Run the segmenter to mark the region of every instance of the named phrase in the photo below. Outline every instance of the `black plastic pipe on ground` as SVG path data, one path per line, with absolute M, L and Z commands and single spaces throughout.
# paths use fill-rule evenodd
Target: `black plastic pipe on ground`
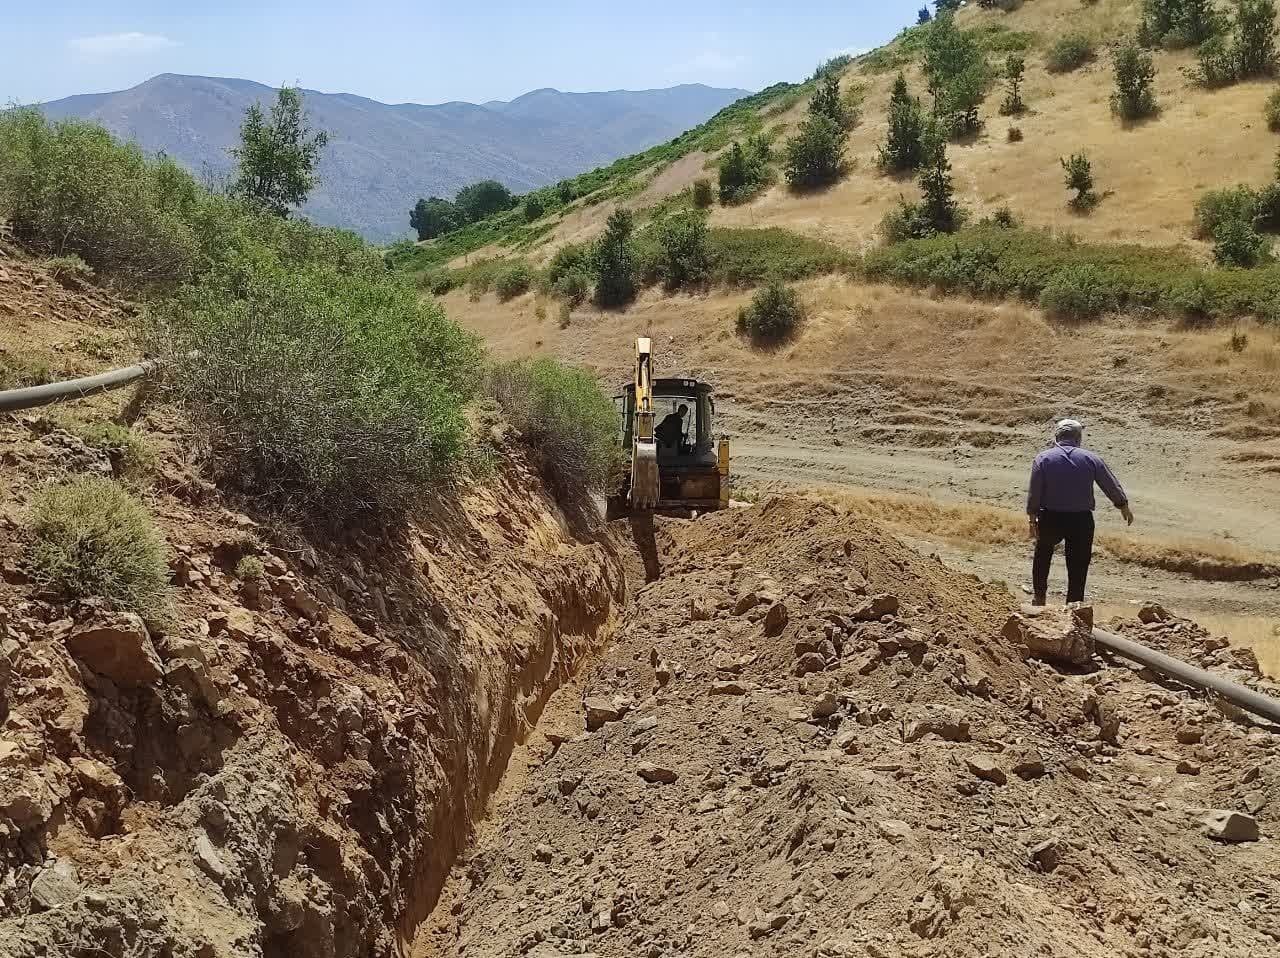
M 1096 645 L 1188 685 L 1210 691 L 1254 714 L 1280 725 L 1280 699 L 1263 694 L 1125 638 L 1100 629 L 1093 629 L 1093 635 Z
M 151 375 L 160 368 L 157 362 L 148 360 L 136 365 L 96 375 L 73 380 L 0 392 L 0 413 L 35 408 L 63 401 L 81 399 L 105 391 L 123 386 Z

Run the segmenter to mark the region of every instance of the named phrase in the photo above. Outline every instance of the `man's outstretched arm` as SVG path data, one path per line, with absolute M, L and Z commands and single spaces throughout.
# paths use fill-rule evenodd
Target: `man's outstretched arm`
M 1129 500 L 1120 482 L 1103 459 L 1098 457 L 1095 479 L 1099 487 L 1117 509 L 1119 509 L 1127 524 L 1132 525 L 1134 521 L 1134 516 L 1129 504 Z

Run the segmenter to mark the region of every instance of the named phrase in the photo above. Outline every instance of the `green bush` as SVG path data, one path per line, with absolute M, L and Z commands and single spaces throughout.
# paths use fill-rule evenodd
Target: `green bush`
M 1280 132 L 1280 89 L 1275 89 L 1268 97 L 1264 110 L 1268 128 L 1273 132 Z
M 464 406 L 474 393 L 482 354 L 476 340 L 448 321 L 436 303 L 420 300 L 412 286 L 387 273 L 376 254 L 357 240 L 347 249 L 339 237 L 298 224 L 297 229 L 314 233 L 299 251 L 268 245 L 217 267 L 204 280 L 157 307 L 154 335 L 177 369 L 165 383 L 172 396 L 184 406 L 211 449 L 211 466 L 225 483 L 297 518 L 341 523 L 369 513 L 397 514 L 420 492 L 457 467 L 466 449 Z
M 64 285 L 75 285 L 92 279 L 95 274 L 93 269 L 76 254 L 70 254 L 49 258 L 44 264 L 51 277 L 57 280 Z
M 750 305 L 740 310 L 736 324 L 738 331 L 760 344 L 773 344 L 786 340 L 795 334 L 804 318 L 803 307 L 795 290 L 775 280 L 757 291 Z
M 769 163 L 771 156 L 771 144 L 762 136 L 754 136 L 743 142 L 735 141 L 720 159 L 718 166 L 718 182 L 720 201 L 725 205 L 744 202 L 757 193 L 770 179 Z
M 803 121 L 797 133 L 787 143 L 785 153 L 785 174 L 788 182 L 794 189 L 812 189 L 833 183 L 842 175 L 844 168 L 843 154 L 847 135 L 835 121 L 824 115 L 815 115 Z
M 606 397 L 593 377 L 581 370 L 563 365 L 546 357 L 498 365 L 489 376 L 489 389 L 509 422 L 519 431 L 521 438 L 537 455 L 544 480 L 561 503 L 579 502 L 583 494 L 605 490 L 614 478 L 620 462 L 619 425 L 613 401 Z
M 1217 225 L 1213 232 L 1215 261 L 1220 265 L 1231 267 L 1253 267 L 1270 258 L 1269 245 L 1265 239 L 1255 228 L 1251 220 L 1241 219 L 1226 219 Z
M 572 307 L 576 307 L 582 304 L 590 296 L 593 284 L 593 276 L 585 269 L 575 268 L 561 274 L 551 288 L 554 294 Z
M 1240 69 L 1237 49 L 1224 37 L 1219 36 L 1207 40 L 1198 47 L 1197 54 L 1198 65 L 1192 76 L 1195 81 L 1208 88 L 1215 88 L 1233 84 L 1239 79 Z
M 1112 111 L 1126 121 L 1134 121 L 1154 115 L 1158 109 L 1154 91 L 1155 66 L 1151 54 L 1132 41 L 1125 41 L 1114 50 L 1113 61 L 1115 91 L 1111 98 Z
M 579 243 L 567 243 L 556 250 L 546 268 L 546 273 L 549 283 L 554 286 L 566 272 L 581 271 L 591 272 L 591 249 L 587 244 Z
M 843 250 L 823 241 L 803 236 L 778 227 L 763 228 L 713 228 L 707 232 L 712 283 L 730 286 L 749 286 L 772 280 L 792 281 L 811 276 L 840 271 L 852 267 L 853 260 Z
M 1076 31 L 1062 36 L 1051 45 L 1046 55 L 1046 67 L 1050 72 L 1057 73 L 1069 72 L 1078 69 L 1096 58 L 1096 50 L 1094 42 L 1088 35 Z
M 1066 188 L 1077 193 L 1069 202 L 1072 207 L 1078 210 L 1086 210 L 1096 205 L 1097 197 L 1094 191 L 1094 182 L 1091 163 L 1085 153 L 1074 154 L 1068 159 L 1060 159 L 1060 163 L 1064 171 Z
M 108 453 L 118 471 L 124 474 L 139 475 L 149 472 L 155 467 L 156 459 L 154 450 L 140 434 L 127 426 L 105 419 L 83 420 L 65 412 L 58 412 L 53 415 L 53 421 L 91 447 Z
M 521 260 L 510 264 L 497 274 L 494 280 L 494 289 L 500 301 L 505 302 L 524 294 L 530 289 L 535 279 L 535 273 L 528 263 Z
M 258 582 L 265 577 L 265 567 L 261 559 L 254 555 L 245 555 L 237 562 L 234 572 L 235 576 L 242 581 L 252 583 Z
M 1224 189 L 1207 191 L 1195 202 L 1195 218 L 1198 237 L 1206 239 L 1212 237 L 1221 224 L 1228 221 L 1241 221 L 1251 224 L 1258 212 L 1258 193 L 1248 186 L 1241 185 Z
M 1276 68 L 1276 25 L 1277 9 L 1274 0 L 1237 0 L 1236 23 L 1236 57 L 1240 78 L 1248 78 L 1272 74 Z
M 598 304 L 605 308 L 625 305 L 635 298 L 636 265 L 633 234 L 634 224 L 632 215 L 628 210 L 619 208 L 613 211 L 608 219 L 604 235 L 598 240 L 593 249 L 594 270 L 597 278 L 595 293 Z
M 1052 314 L 1061 318 L 1078 320 L 1097 317 L 1118 307 L 1119 297 L 1108 278 L 1099 268 L 1089 265 L 1080 265 L 1063 269 L 1051 277 L 1041 292 L 1039 299 L 1040 306 Z
M 878 164 L 881 170 L 888 173 L 900 173 L 916 169 L 924 159 L 924 140 L 926 129 L 926 121 L 918 100 L 911 95 L 904 74 L 899 73 L 891 93 L 888 110 L 888 127 L 885 143 L 879 148 Z
M 710 273 L 710 256 L 706 214 L 696 209 L 666 217 L 653 225 L 652 230 L 658 245 L 657 274 L 669 290 L 706 283 Z
M 715 193 L 710 180 L 706 178 L 700 178 L 694 181 L 692 192 L 692 197 L 695 207 L 702 209 L 710 208 L 715 203 Z
M 164 618 L 168 605 L 168 548 L 148 509 L 115 481 L 99 477 L 81 477 L 46 488 L 36 497 L 30 524 L 31 543 L 29 555 L 34 580 L 40 588 L 70 599 L 101 598 L 120 611 L 135 612 L 149 619 Z
M 99 272 L 139 283 L 180 281 L 192 275 L 198 259 L 199 239 L 193 224 L 194 212 L 204 196 L 193 178 L 169 158 L 147 159 L 135 146 L 118 144 L 104 128 L 75 119 L 51 124 L 36 110 L 23 108 L 0 113 L 0 219 L 9 218 L 15 237 L 35 250 L 54 256 L 74 255 Z

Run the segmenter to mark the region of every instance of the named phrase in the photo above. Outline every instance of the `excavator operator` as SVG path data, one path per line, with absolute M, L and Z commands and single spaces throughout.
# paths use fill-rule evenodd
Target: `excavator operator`
M 688 414 L 688 405 L 681 403 L 676 411 L 666 416 L 654 431 L 660 447 L 670 448 L 678 452 L 683 451 L 685 445 L 684 440 L 685 430 L 684 421 Z

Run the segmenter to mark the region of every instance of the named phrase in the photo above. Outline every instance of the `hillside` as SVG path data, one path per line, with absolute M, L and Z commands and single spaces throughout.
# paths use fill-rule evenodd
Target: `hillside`
M 318 223 L 350 228 L 375 241 L 387 241 L 408 234 L 407 214 L 419 196 L 453 196 L 461 187 L 481 179 L 495 178 L 519 193 L 545 185 L 670 139 L 748 92 L 687 85 L 661 90 L 571 93 L 542 89 L 509 101 L 479 105 L 457 102 L 438 105 L 386 104 L 350 94 L 305 93 L 313 124 L 331 135 L 319 172 L 321 182 L 304 211 Z M 92 120 L 150 152 L 164 151 L 197 174 L 224 175 L 232 166 L 228 151 L 237 141 L 244 111 L 251 103 L 270 103 L 274 90 L 247 80 L 163 74 L 125 91 L 76 96 L 41 105 L 50 118 L 74 117 Z

